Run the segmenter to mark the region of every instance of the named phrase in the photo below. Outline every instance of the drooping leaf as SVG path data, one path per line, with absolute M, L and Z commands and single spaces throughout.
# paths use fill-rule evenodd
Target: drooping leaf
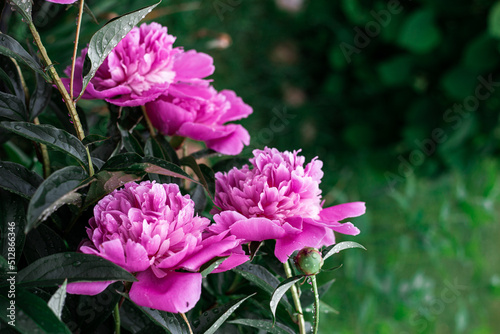
M 323 260 L 325 260 L 331 256 L 343 250 L 351 248 L 361 248 L 365 250 L 366 250 L 366 248 L 358 243 L 350 241 L 346 241 L 334 245 L 330 247 L 329 247 L 323 251 Z
M 17 194 L 28 199 L 32 197 L 36 190 L 43 181 L 42 177 L 19 164 L 6 161 L 0 161 L 0 187 L 6 190 Z
M 22 121 L 27 120 L 27 113 L 26 108 L 22 100 L 21 100 L 16 96 L 11 94 L 5 93 L 0 91 L 0 116 L 13 120 L 18 121 Z
M 64 323 L 60 321 L 44 300 L 22 288 L 16 288 L 15 307 L 16 310 L 14 317 L 16 330 L 22 333 L 58 334 L 71 334 L 71 332 Z M 3 310 L 7 310 L 10 306 L 10 298 L 8 298 L 6 289 L 1 290 L 5 290 L 0 293 L 0 306 Z M 12 320 L 8 317 L 8 312 L 1 312 L 0 317 L 3 321 L 7 323 Z
M 276 310 L 278 305 L 282 299 L 282 298 L 285 294 L 293 285 L 304 277 L 303 275 L 298 275 L 300 276 L 296 276 L 288 278 L 279 284 L 276 288 L 272 293 L 271 297 L 270 306 L 273 318 L 274 320 L 275 318 Z
M 49 301 L 47 305 L 54 313 L 59 320 L 61 320 L 61 316 L 64 305 L 64 304 L 66 297 L 66 292 L 67 280 L 65 280 L 61 286 L 58 289 L 52 296 Z
M 205 312 L 202 315 L 199 319 L 194 320 L 192 325 L 194 334 L 213 334 L 236 309 L 246 300 L 251 297 L 255 295 L 255 293 L 245 297 L 241 298 L 233 301 L 220 307 L 215 308 Z
M 50 125 L 37 125 L 27 122 L 2 122 L 0 125 L 1 126 L 19 135 L 37 142 L 47 145 L 47 146 L 60 151 L 76 159 L 80 164 L 88 169 L 88 160 L 85 147 L 78 138 L 67 132 Z
M 267 333 L 276 334 L 293 334 L 297 332 L 288 327 L 282 324 L 278 323 L 273 324 L 273 322 L 269 320 L 245 319 L 238 319 L 227 322 L 231 324 L 236 324 L 250 327 L 255 328 L 266 331 Z
M 95 33 L 92 37 L 89 43 L 87 57 L 91 64 L 89 72 L 84 75 L 82 91 L 80 94 L 80 98 L 87 86 L 96 73 L 98 69 L 117 44 L 128 34 L 130 30 L 160 3 L 161 1 L 153 5 L 142 8 L 114 19 L 110 21 Z
M 77 166 L 68 166 L 51 174 L 39 187 L 33 196 L 29 204 L 27 216 L 27 224 L 25 230 L 26 233 L 50 216 L 55 211 L 64 204 L 75 203 L 80 201 L 81 195 L 75 192 L 81 185 L 82 181 L 89 177 L 84 170 Z
M 68 282 L 83 281 L 136 281 L 134 276 L 119 266 L 109 261 L 94 255 L 72 252 L 65 252 L 51 255 L 40 259 L 34 262 L 19 272 L 17 277 L 18 285 L 25 286 L 54 286 L 62 283 L 66 278 Z
M 5 34 L 0 34 L 0 54 L 10 57 L 14 59 L 20 64 L 26 65 L 41 75 L 46 81 L 51 82 L 50 78 L 43 70 L 35 59 L 13 38 Z M 11 2 L 23 3 L 23 0 L 11 0 Z M 31 13 L 31 1 L 24 1 L 25 4 L 29 4 Z

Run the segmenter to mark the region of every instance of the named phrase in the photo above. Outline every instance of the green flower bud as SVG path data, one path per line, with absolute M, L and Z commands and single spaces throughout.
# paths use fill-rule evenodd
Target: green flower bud
M 307 276 L 316 275 L 320 270 L 323 265 L 323 261 L 321 252 L 316 249 L 312 247 L 306 247 L 299 251 L 299 252 L 295 258 L 295 263 L 298 269 Z

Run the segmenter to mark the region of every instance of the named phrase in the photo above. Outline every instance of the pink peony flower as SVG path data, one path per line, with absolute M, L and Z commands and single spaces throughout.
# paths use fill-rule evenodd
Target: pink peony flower
M 94 217 L 90 219 L 87 233 L 90 239 L 81 245 L 80 252 L 97 255 L 110 261 L 135 274 L 138 281 L 133 283 L 129 293 L 130 297 L 136 304 L 169 312 L 185 312 L 194 307 L 200 297 L 202 276 L 197 272 L 203 264 L 218 256 L 230 256 L 213 272 L 221 272 L 232 268 L 248 260 L 235 236 L 222 233 L 215 235 L 207 231 L 210 221 L 206 218 L 194 215 L 194 203 L 188 195 L 182 196 L 176 184 L 159 184 L 145 180 L 139 184 L 132 182 L 125 184 L 125 188 L 114 191 L 98 202 L 94 209 Z M 78 282 L 68 284 L 67 289 L 69 293 L 94 295 L 103 291 L 111 282 Z
M 218 92 L 206 82 L 199 82 L 195 84 L 179 83 L 171 86 L 167 92 L 154 101 L 146 104 L 147 113 L 153 125 L 162 133 L 166 135 L 176 135 L 206 142 L 207 147 L 224 154 L 235 155 L 240 153 L 245 145 L 249 145 L 250 137 L 246 129 L 237 124 L 224 124 L 229 122 L 247 117 L 254 110 L 246 104 L 232 90 L 225 90 Z
M 213 73 L 214 69 L 212 58 L 205 54 L 192 51 L 185 52 L 180 48 L 173 48 L 175 37 L 167 33 L 167 29 L 156 22 L 135 27 L 117 45 L 108 56 L 88 85 L 82 98 L 91 99 L 102 99 L 119 106 L 138 106 L 154 100 L 167 90 L 171 84 L 180 80 L 186 82 L 195 82 Z M 83 64 L 88 49 L 84 49 L 76 61 L 74 91 L 76 97 L 82 89 L 82 78 Z M 63 81 L 69 89 L 69 78 L 65 78 Z M 71 69 L 68 67 L 64 73 L 69 77 Z
M 365 205 L 361 202 L 348 203 L 322 209 L 320 183 L 323 175 L 321 161 L 315 158 L 304 167 L 305 158 L 297 154 L 301 151 L 287 152 L 282 153 L 275 149 L 266 148 L 262 150 L 253 150 L 254 158 L 250 159 L 253 169 L 246 165 L 241 169 L 234 168 L 227 173 L 216 173 L 216 196 L 214 202 L 220 209 L 214 210 L 216 224 L 209 228 L 215 233 L 222 233 L 227 230 L 239 238 L 248 241 L 262 241 L 268 239 L 276 239 L 275 256 L 284 263 L 294 251 L 307 247 L 318 248 L 336 243 L 333 231 L 356 236 L 360 230 L 350 223 L 338 223 L 343 219 L 362 215 L 365 211 Z
M 46 1 L 59 4 L 71 4 L 77 1 L 78 0 L 46 0 Z

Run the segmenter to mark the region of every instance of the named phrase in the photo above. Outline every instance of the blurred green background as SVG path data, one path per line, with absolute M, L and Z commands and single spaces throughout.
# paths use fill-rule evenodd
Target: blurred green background
M 323 300 L 339 312 L 322 315 L 320 333 L 500 333 L 500 254 L 497 242 L 500 238 L 499 215 L 500 180 L 498 176 L 500 144 L 500 1 L 474 0 L 411 1 L 213 0 L 193 1 L 165 0 L 148 18 L 167 26 L 180 45 L 210 54 L 215 60 L 214 86 L 218 89 L 232 89 L 254 108 L 254 113 L 242 122 L 252 135 L 252 143 L 242 154 L 250 157 L 252 149 L 269 146 L 284 150 L 302 149 L 308 159 L 318 156 L 324 163 L 323 195 L 327 206 L 348 201 L 366 201 L 368 214 L 352 220 L 363 232 L 358 236 L 338 239 L 358 241 L 369 250 L 351 250 L 341 253 L 336 261 L 342 268 L 332 273 L 323 273 L 319 280 L 338 279 Z M 69 62 L 74 33 L 76 8 L 52 5 L 44 1 L 35 1 L 35 18 L 49 52 L 61 72 Z M 101 24 L 114 16 L 154 3 L 149 0 L 87 0 Z M 82 47 L 98 28 L 88 17 L 84 21 Z M 27 36 L 24 25 L 11 23 L 10 33 L 18 38 Z

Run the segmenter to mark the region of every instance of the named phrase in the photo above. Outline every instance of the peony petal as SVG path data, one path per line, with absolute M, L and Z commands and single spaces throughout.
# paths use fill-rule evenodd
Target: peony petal
M 290 235 L 288 234 L 282 238 L 276 240 L 275 255 L 283 264 L 294 251 L 299 250 L 305 247 L 310 247 L 319 248 L 323 246 L 322 242 L 325 234 L 327 232 L 326 228 L 317 226 L 316 225 L 308 224 L 305 219 L 303 226 L 303 229 L 301 233 L 294 235 Z
M 191 273 L 169 272 L 164 278 L 159 278 L 154 275 L 151 270 L 147 270 L 138 274 L 137 277 L 139 281 L 133 283 L 129 295 L 132 301 L 141 306 L 152 308 L 173 313 L 185 313 L 194 307 L 200 298 L 201 294 L 202 275 L 198 273 Z
M 277 239 L 283 237 L 285 234 L 285 230 L 280 226 L 279 222 L 273 221 L 269 219 L 265 218 L 250 218 L 245 220 L 241 220 L 235 223 L 230 227 L 231 233 L 241 239 L 252 241 L 261 241 L 269 239 Z
M 197 52 L 193 50 L 188 51 L 183 53 L 178 54 L 175 59 L 174 66 L 174 70 L 176 73 L 176 81 L 188 81 L 191 79 L 199 78 L 203 78 L 210 75 L 214 72 L 215 68 L 213 65 L 213 58 L 205 53 Z
M 67 293 L 73 294 L 88 295 L 96 295 L 102 292 L 111 284 L 116 281 L 99 281 L 97 282 L 76 282 L 68 283 L 66 289 Z
M 337 205 L 327 208 L 322 209 L 320 213 L 320 220 L 325 221 L 340 221 L 347 218 L 360 216 L 364 214 L 366 210 L 365 203 L 363 202 L 353 202 Z

